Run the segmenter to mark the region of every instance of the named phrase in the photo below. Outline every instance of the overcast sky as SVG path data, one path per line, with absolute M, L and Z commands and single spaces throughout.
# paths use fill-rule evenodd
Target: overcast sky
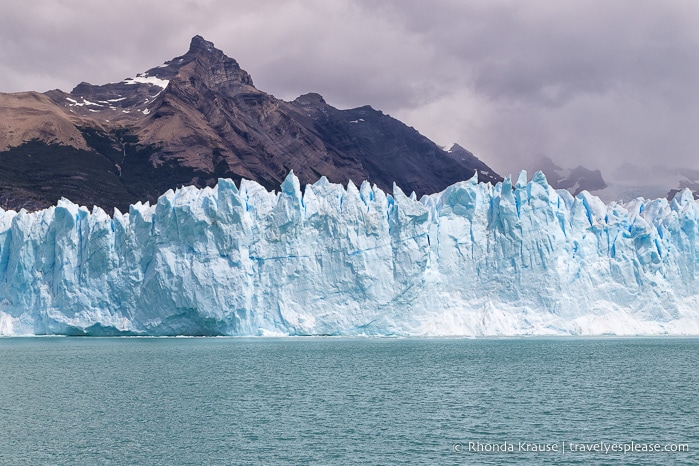
M 369 104 L 409 124 L 439 144 L 460 143 L 505 176 L 531 164 L 532 160 L 545 154 L 564 167 L 601 168 L 609 180 L 615 167 L 626 162 L 641 166 L 659 163 L 699 169 L 699 0 L 620 0 L 542 1 L 524 0 L 188 0 L 89 0 L 1 0 L 0 5 L 0 93 L 59 88 L 68 91 L 81 81 L 97 84 L 122 80 L 186 52 L 191 38 L 198 33 L 236 60 L 251 74 L 257 88 L 289 101 L 307 91 L 320 92 L 332 106 L 347 108 Z

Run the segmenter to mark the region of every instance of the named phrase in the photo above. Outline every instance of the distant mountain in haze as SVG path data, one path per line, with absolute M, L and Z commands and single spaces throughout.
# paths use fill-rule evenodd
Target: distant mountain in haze
M 565 169 L 559 166 L 548 157 L 544 156 L 535 164 L 533 171 L 539 170 L 543 172 L 547 179 L 550 185 L 556 189 L 565 189 L 576 195 L 585 190 L 592 192 L 598 191 L 607 188 L 607 184 L 603 178 L 600 170 L 591 170 L 580 165 L 572 169 Z
M 473 155 L 459 160 L 409 126 L 369 106 L 343 110 L 332 107 L 319 94 L 306 94 L 289 103 L 255 88 L 250 75 L 209 41 L 196 36 L 185 54 L 131 78 L 103 85 L 79 84 L 69 93 L 58 90 L 43 93 L 29 92 L 0 95 L 0 207 L 33 210 L 52 205 L 63 196 L 79 204 L 124 209 L 136 201 L 153 201 L 168 189 L 183 185 L 211 186 L 221 177 L 253 179 L 269 189 L 276 189 L 292 168 L 303 184 L 315 182 L 321 175 L 336 183 L 367 180 L 384 190 L 391 190 L 394 182 L 407 192 L 420 195 L 439 191 L 456 182 L 472 177 L 477 170 L 480 181 L 500 182 L 501 177 Z
M 677 194 L 687 187 L 693 192 L 695 199 L 699 198 L 699 171 L 687 168 L 671 167 L 657 164 L 653 166 L 624 164 L 618 167 L 609 174 L 613 181 L 605 180 L 600 170 L 589 169 L 582 166 L 572 169 L 563 169 L 548 157 L 541 157 L 534 166 L 533 171 L 540 170 L 545 174 L 550 185 L 557 189 L 565 189 L 575 195 L 586 190 L 599 197 L 606 202 L 619 201 L 626 202 L 639 197 L 648 199 L 665 198 L 670 200 Z

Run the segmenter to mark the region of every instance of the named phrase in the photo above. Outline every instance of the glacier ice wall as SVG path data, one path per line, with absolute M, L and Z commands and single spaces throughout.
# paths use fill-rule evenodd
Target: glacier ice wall
M 468 180 L 417 201 L 396 187 L 392 196 L 365 182 L 359 187 L 330 184 L 324 178 L 302 190 L 292 172 L 282 184 L 280 193 L 269 192 L 254 182 L 243 180 L 239 187 L 224 178 L 213 188 L 168 190 L 154 206 L 139 204 L 111 217 L 97 207 L 91 211 L 62 199 L 55 207 L 32 213 L 0 210 L 0 334 L 182 335 L 351 335 L 355 334 L 446 335 L 588 334 L 699 334 L 699 206 L 687 190 L 670 202 L 663 199 L 606 205 L 586 191 L 574 198 L 565 191 L 554 191 L 539 172 L 529 182 L 523 172 L 513 186 L 510 178 L 495 186 Z

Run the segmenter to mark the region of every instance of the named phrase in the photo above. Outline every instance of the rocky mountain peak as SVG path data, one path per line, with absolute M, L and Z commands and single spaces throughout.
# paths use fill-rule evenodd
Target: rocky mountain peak
M 173 67 L 177 69 L 179 76 L 188 79 L 194 77 L 198 80 L 202 80 L 210 88 L 216 88 L 239 85 L 254 86 L 252 79 L 248 73 L 242 69 L 236 60 L 225 55 L 223 51 L 216 48 L 213 43 L 197 35 L 192 38 L 188 52 L 184 55 L 167 62 L 163 68 Z M 148 75 L 158 75 L 161 71 L 157 68 L 148 71 Z
M 313 92 L 307 93 L 300 96 L 295 99 L 294 102 L 300 105 L 325 105 L 326 103 L 325 99 L 320 94 Z
M 189 51 L 188 53 L 193 54 L 203 53 L 206 54 L 214 54 L 218 53 L 223 55 L 223 52 L 215 48 L 213 43 L 204 39 L 201 35 L 196 35 L 191 39 Z

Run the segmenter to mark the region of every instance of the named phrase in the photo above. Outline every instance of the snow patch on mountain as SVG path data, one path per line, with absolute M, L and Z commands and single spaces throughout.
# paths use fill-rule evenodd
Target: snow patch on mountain
M 140 83 L 145 84 L 149 84 L 165 89 L 169 83 L 169 80 L 160 79 L 154 76 L 150 76 L 146 73 L 139 73 L 136 77 L 132 78 L 128 78 L 123 81 L 126 84 L 135 84 Z

